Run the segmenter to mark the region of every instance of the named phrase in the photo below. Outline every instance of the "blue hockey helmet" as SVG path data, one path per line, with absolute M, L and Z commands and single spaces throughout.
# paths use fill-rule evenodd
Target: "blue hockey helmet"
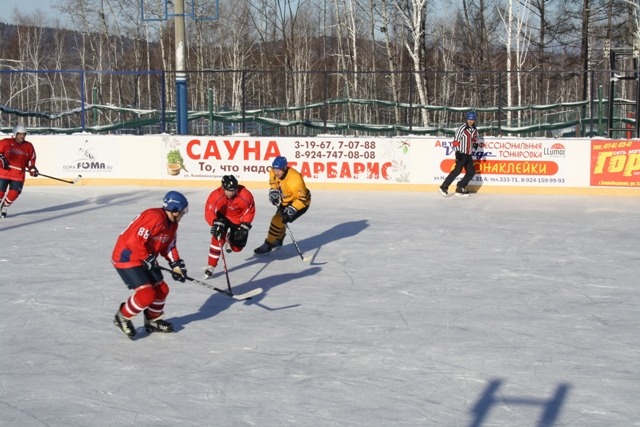
M 222 177 L 221 184 L 225 191 L 226 190 L 231 191 L 235 191 L 238 187 L 238 182 L 234 175 L 226 175 Z
M 466 120 L 477 120 L 477 115 L 475 111 L 468 111 L 466 115 Z
M 170 191 L 163 197 L 163 208 L 168 211 L 173 212 L 180 212 L 185 211 L 188 207 L 188 202 L 185 196 L 179 192 L 175 191 Z
M 274 160 L 272 164 L 272 168 L 275 169 L 279 169 L 283 170 L 287 168 L 288 163 L 287 159 L 283 156 L 279 156 L 274 159 Z

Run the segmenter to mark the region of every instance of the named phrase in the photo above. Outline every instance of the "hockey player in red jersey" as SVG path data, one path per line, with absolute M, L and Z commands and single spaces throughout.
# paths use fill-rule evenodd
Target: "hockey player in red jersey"
M 163 197 L 163 207 L 147 209 L 137 216 L 134 220 L 119 236 L 112 255 L 112 262 L 123 281 L 134 293 L 121 305 L 114 318 L 115 325 L 128 337 L 133 338 L 136 332 L 131 319 L 144 310 L 144 324 L 147 332 L 173 332 L 173 324 L 163 320 L 165 301 L 170 290 L 155 259 L 160 255 L 167 260 L 172 271 L 171 275 L 174 280 L 184 282 L 187 274 L 185 263 L 180 257 L 176 244 L 176 236 L 179 222 L 188 211 L 188 202 L 184 195 L 176 191 L 170 191 Z
M 21 193 L 24 185 L 26 169 L 33 177 L 38 176 L 38 171 L 35 165 L 36 161 L 36 154 L 35 149 L 31 142 L 26 141 L 27 132 L 25 127 L 21 125 L 16 125 L 13 130 L 13 137 L 0 140 L 0 218 L 5 218 L 7 215 L 8 207 L 14 203 Z
M 205 270 L 205 278 L 211 278 L 219 260 L 224 245 L 227 241 L 231 252 L 240 252 L 246 245 L 249 231 L 255 215 L 255 207 L 253 195 L 245 186 L 239 185 L 237 179 L 232 175 L 224 175 L 220 187 L 210 193 L 205 205 L 205 220 L 211 227 L 211 241 L 208 260 L 208 266 Z

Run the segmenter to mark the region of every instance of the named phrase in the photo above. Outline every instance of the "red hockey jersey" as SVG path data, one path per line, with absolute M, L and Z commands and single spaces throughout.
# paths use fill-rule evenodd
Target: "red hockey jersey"
M 0 166 L 0 178 L 2 178 L 17 181 L 25 181 L 25 168 L 33 166 L 35 167 L 36 157 L 35 147 L 30 142 L 26 141 L 19 143 L 12 137 L 0 140 L 0 152 L 8 161 L 10 165 L 10 169 L 4 169 Z
M 151 254 L 163 256 L 170 262 L 180 259 L 176 244 L 176 236 L 178 223 L 171 222 L 163 208 L 152 208 L 144 211 L 121 233 L 116 243 L 112 256 L 112 262 L 116 268 L 128 268 L 142 265 L 144 260 Z
M 242 185 L 239 185 L 236 196 L 231 199 L 227 198 L 222 187 L 219 188 L 210 193 L 205 205 L 205 220 L 211 226 L 219 213 L 229 219 L 233 224 L 238 225 L 243 222 L 251 224 L 255 215 L 255 205 L 252 193 Z

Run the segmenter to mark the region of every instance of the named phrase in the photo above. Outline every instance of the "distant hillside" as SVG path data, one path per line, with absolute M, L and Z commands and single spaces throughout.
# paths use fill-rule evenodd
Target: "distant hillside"
M 50 53 L 55 52 L 58 46 L 75 46 L 77 33 L 73 31 L 52 28 L 28 27 L 4 23 L 0 23 L 0 69 L 33 69 L 35 65 L 39 69 L 56 69 L 60 67 L 60 60 Z M 79 66 L 73 58 L 79 55 L 65 55 L 65 67 Z M 62 51 L 66 53 L 73 49 L 67 48 Z M 28 43 L 28 48 L 23 47 Z M 23 33 L 21 38 L 19 31 Z
M 51 70 L 58 69 L 83 69 L 79 54 L 83 49 L 88 59 L 93 57 L 94 53 L 86 42 L 86 36 L 84 41 L 80 32 L 63 28 L 41 27 L 27 27 L 4 23 L 0 23 L 0 70 L 25 69 Z M 117 38 L 117 42 L 128 45 L 132 42 L 125 38 Z M 22 60 L 24 64 L 17 65 Z M 25 43 L 29 47 L 24 47 Z

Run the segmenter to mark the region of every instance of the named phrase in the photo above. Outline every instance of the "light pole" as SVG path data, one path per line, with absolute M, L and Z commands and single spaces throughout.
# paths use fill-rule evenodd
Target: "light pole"
M 176 77 L 176 92 L 177 134 L 185 136 L 188 132 L 188 116 L 187 93 L 187 75 L 185 71 L 185 37 L 185 25 L 184 0 L 174 0 L 175 32 Z
M 207 0 L 205 4 L 213 6 L 213 15 L 201 14 L 196 17 L 196 0 L 192 0 L 188 3 L 190 10 L 185 12 L 185 0 L 160 0 L 160 5 L 154 1 L 155 7 L 151 8 L 150 14 L 146 13 L 146 7 L 145 3 L 151 0 L 140 0 L 141 21 L 167 21 L 170 17 L 174 17 L 175 27 L 175 45 L 176 67 L 176 114 L 177 134 L 184 135 L 188 133 L 188 107 L 186 61 L 186 48 L 185 17 L 188 16 L 195 20 L 217 20 L 219 8 L 218 0 Z M 169 13 L 168 7 L 171 4 L 174 8 L 173 14 Z M 204 12 L 211 12 L 210 8 Z

